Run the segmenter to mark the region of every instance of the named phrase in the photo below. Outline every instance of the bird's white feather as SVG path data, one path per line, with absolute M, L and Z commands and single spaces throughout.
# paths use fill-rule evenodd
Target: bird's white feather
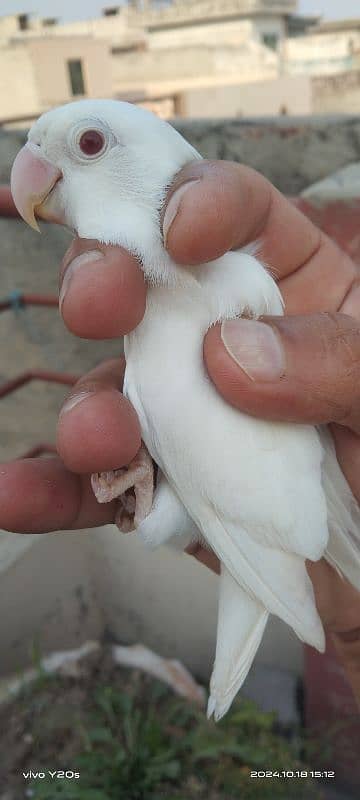
M 208 706 L 208 716 L 214 715 L 216 720 L 221 719 L 228 710 L 234 698 L 245 680 L 262 639 L 269 615 L 264 606 L 242 589 L 226 568 L 222 565 L 219 589 L 219 602 L 216 653 L 215 662 L 210 684 L 210 696 Z

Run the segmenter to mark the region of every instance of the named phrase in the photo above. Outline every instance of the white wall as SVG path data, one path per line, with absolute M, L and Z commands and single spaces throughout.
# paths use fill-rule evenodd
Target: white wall
M 271 34 L 277 36 L 279 40 L 279 48 L 285 36 L 285 25 L 283 17 L 255 17 L 252 23 L 252 35 L 259 43 L 263 43 L 263 36 Z
M 163 655 L 179 658 L 197 675 L 207 681 L 213 664 L 216 631 L 218 578 L 192 559 L 169 545 L 151 553 L 133 536 L 122 536 L 113 525 L 97 530 L 79 534 L 65 533 L 32 537 L 0 533 L 0 643 L 0 674 L 7 674 L 31 662 L 32 643 L 37 642 L 43 653 L 80 644 L 87 639 L 101 637 L 105 631 L 121 643 L 143 642 Z M 286 626 L 274 619 L 269 626 L 258 654 L 258 663 L 273 664 L 300 674 L 302 667 L 302 645 Z
M 69 647 L 75 647 L 88 639 L 101 637 L 105 625 L 92 586 L 88 546 L 84 534 L 63 533 L 38 536 L 11 534 L 0 532 L 0 675 L 8 674 L 30 664 L 34 645 L 43 653 Z
M 10 118 L 14 116 L 36 113 L 39 108 L 39 97 L 37 84 L 32 61 L 28 49 L 20 44 L 16 46 L 7 47 L 0 47 L 0 119 Z
M 286 40 L 286 68 L 289 73 L 322 74 L 329 74 L 352 69 L 355 65 L 356 59 L 353 58 L 350 42 L 353 42 L 354 49 L 360 51 L 360 34 L 357 30 L 341 33 L 309 35 Z
M 187 117 L 204 118 L 208 117 L 229 118 L 239 116 L 260 117 L 278 115 L 286 110 L 286 114 L 297 115 L 308 114 L 313 111 L 312 88 L 311 79 L 307 76 L 287 76 L 269 81 L 259 81 L 228 86 L 219 86 L 196 89 L 188 89 L 181 94 L 181 113 Z

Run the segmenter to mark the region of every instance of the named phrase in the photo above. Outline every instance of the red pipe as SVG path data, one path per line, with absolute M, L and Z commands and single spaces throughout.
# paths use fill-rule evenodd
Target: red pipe
M 58 297 L 53 295 L 25 294 L 19 294 L 18 299 L 19 304 L 23 306 L 35 306 L 58 307 Z M 0 302 L 0 313 L 13 307 L 14 301 L 10 298 Z
M 40 443 L 27 451 L 26 453 L 21 456 L 22 459 L 33 458 L 38 457 L 44 454 L 49 453 L 53 453 L 51 454 L 57 453 L 55 446 L 45 443 Z
M 72 386 L 78 380 L 78 376 L 64 373 L 55 372 L 44 370 L 32 370 L 23 373 L 0 386 L 0 398 L 4 397 L 24 385 L 33 380 L 38 380 L 65 385 Z
M 19 214 L 13 200 L 10 188 L 10 186 L 6 185 L 0 185 L 0 217 L 19 218 Z

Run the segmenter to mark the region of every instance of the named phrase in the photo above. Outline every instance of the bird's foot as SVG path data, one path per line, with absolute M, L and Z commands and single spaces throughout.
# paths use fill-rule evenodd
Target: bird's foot
M 116 499 L 119 500 L 115 521 L 120 531 L 127 533 L 136 530 L 150 512 L 153 504 L 154 482 L 154 469 L 152 460 L 145 446 L 143 444 L 132 462 L 125 468 L 91 475 L 91 482 L 94 493 L 99 503 L 108 503 Z

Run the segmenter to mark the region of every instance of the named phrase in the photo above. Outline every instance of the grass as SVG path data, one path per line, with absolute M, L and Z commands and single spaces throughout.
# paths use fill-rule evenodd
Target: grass
M 130 684 L 126 689 L 110 684 L 99 685 L 95 690 L 89 707 L 83 715 L 72 714 L 69 733 L 76 734 L 77 747 L 70 768 L 79 771 L 81 778 L 72 780 L 47 778 L 32 780 L 27 795 L 34 800 L 142 800 L 229 800 L 234 797 L 243 800 L 309 799 L 321 797 L 317 785 L 307 778 L 250 778 L 251 770 L 298 771 L 305 768 L 299 755 L 301 743 L 292 744 L 277 734 L 275 715 L 260 712 L 253 703 L 240 699 L 231 713 L 219 724 L 207 721 L 203 712 L 175 697 L 161 684 L 134 672 Z M 40 738 L 52 736 L 51 709 L 41 724 Z M 46 687 L 42 678 L 33 691 L 40 696 Z M 52 685 L 61 684 L 60 678 L 52 678 Z M 58 763 L 61 768 L 61 754 Z

